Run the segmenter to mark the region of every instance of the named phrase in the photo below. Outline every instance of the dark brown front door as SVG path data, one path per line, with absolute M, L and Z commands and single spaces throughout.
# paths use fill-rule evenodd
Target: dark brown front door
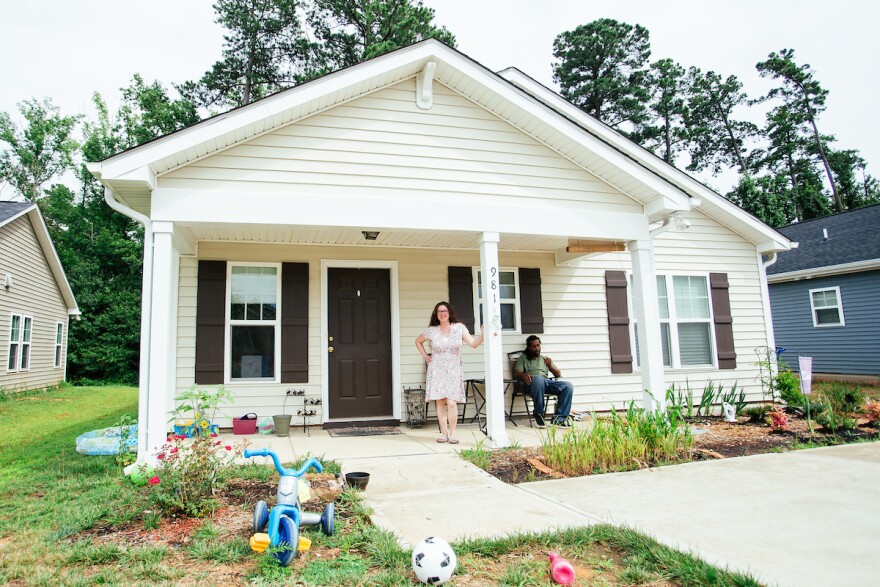
M 390 418 L 393 414 L 391 353 L 390 271 L 385 269 L 328 268 L 328 339 L 327 344 L 329 367 L 329 418 L 334 420 L 357 418 Z

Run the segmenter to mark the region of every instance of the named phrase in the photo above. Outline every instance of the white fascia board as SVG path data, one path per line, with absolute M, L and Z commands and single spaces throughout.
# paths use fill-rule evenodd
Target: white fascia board
M 776 283 L 809 279 L 867 271 L 880 269 L 880 259 L 872 259 L 863 261 L 799 270 L 776 274 L 767 275 L 767 279 L 768 283 Z
M 35 205 L 27 210 L 28 214 L 44 255 L 68 309 L 68 314 L 80 315 L 75 298 L 56 250 L 53 243 L 47 227 L 37 206 Z
M 439 49 L 451 51 L 440 42 L 426 42 L 384 55 L 361 64 L 338 71 L 201 122 L 141 146 L 114 156 L 102 162 L 101 173 L 103 179 L 117 178 L 141 167 L 147 167 L 155 162 L 194 147 L 252 124 L 261 122 L 305 103 L 339 92 L 390 71 L 425 61 L 433 56 Z
M 553 110 L 570 119 L 596 135 L 611 143 L 654 173 L 672 183 L 690 195 L 704 199 L 711 205 L 732 216 L 752 230 L 777 243 L 776 251 L 789 250 L 789 240 L 776 231 L 705 186 L 689 175 L 679 170 L 628 139 L 615 130 L 587 114 L 554 92 L 545 87 L 515 68 L 508 68 L 497 74 L 534 97 Z
M 177 223 L 209 223 L 263 226 L 291 225 L 325 227 L 369 228 L 379 230 L 425 230 L 445 232 L 450 230 L 448 218 L 423 213 L 436 206 L 456 210 L 455 232 L 492 232 L 623 241 L 647 238 L 648 222 L 644 214 L 596 210 L 587 205 L 578 205 L 562 208 L 539 199 L 529 200 L 519 205 L 501 205 L 476 199 L 467 194 L 453 198 L 446 196 L 412 198 L 408 194 L 371 197 L 353 196 L 345 190 L 313 196 L 305 193 L 293 197 L 288 193 L 261 193 L 225 191 L 199 192 L 170 188 L 157 188 L 153 193 L 152 216 L 153 222 L 165 220 Z

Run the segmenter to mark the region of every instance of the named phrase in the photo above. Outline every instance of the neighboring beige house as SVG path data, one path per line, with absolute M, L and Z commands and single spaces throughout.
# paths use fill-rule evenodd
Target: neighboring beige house
M 65 380 L 69 317 L 79 315 L 79 310 L 59 259 L 37 205 L 29 202 L 0 202 L 0 335 L 3 341 L 4 368 L 0 370 L 0 389 L 7 391 L 18 391 L 50 387 Z
M 237 397 L 228 415 L 279 413 L 287 390 L 300 390 L 323 403 L 311 423 L 404 419 L 403 387 L 424 383 L 425 367 L 414 345 L 437 301 L 448 299 L 472 331 L 481 321 L 502 329 L 476 352 L 465 348 L 466 376 L 486 378 L 488 435 L 494 445 L 508 444 L 502 403 L 509 352 L 522 349 L 527 334 L 540 334 L 546 351 L 574 384 L 576 409 L 606 409 L 635 400 L 663 409 L 666 386 L 687 382 L 699 392 L 707 381 L 745 388 L 752 399 L 760 399 L 753 348 L 774 344 L 762 256 L 790 249 L 789 240 L 682 172 L 665 163 L 513 68 L 496 74 L 440 42 L 429 40 L 287 90 L 91 165 L 88 169 L 106 186 L 105 197 L 111 207 L 145 224 L 146 231 L 140 416 L 141 446 L 148 453 L 164 441 L 173 394 L 194 385 L 227 385 Z M 288 414 L 302 406 L 290 400 Z

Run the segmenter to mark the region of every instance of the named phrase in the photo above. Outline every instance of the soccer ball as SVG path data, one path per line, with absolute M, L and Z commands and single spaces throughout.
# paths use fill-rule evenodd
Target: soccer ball
M 444 539 L 436 537 L 428 537 L 417 544 L 413 551 L 412 558 L 412 567 L 418 579 L 422 582 L 429 585 L 441 585 L 450 579 L 454 572 L 457 564 L 457 558 L 451 546 Z

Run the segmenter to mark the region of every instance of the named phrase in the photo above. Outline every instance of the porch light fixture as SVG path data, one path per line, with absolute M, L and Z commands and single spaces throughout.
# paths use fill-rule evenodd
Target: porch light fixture
M 379 231 L 362 231 L 365 240 L 371 241 L 375 241 L 379 235 Z

